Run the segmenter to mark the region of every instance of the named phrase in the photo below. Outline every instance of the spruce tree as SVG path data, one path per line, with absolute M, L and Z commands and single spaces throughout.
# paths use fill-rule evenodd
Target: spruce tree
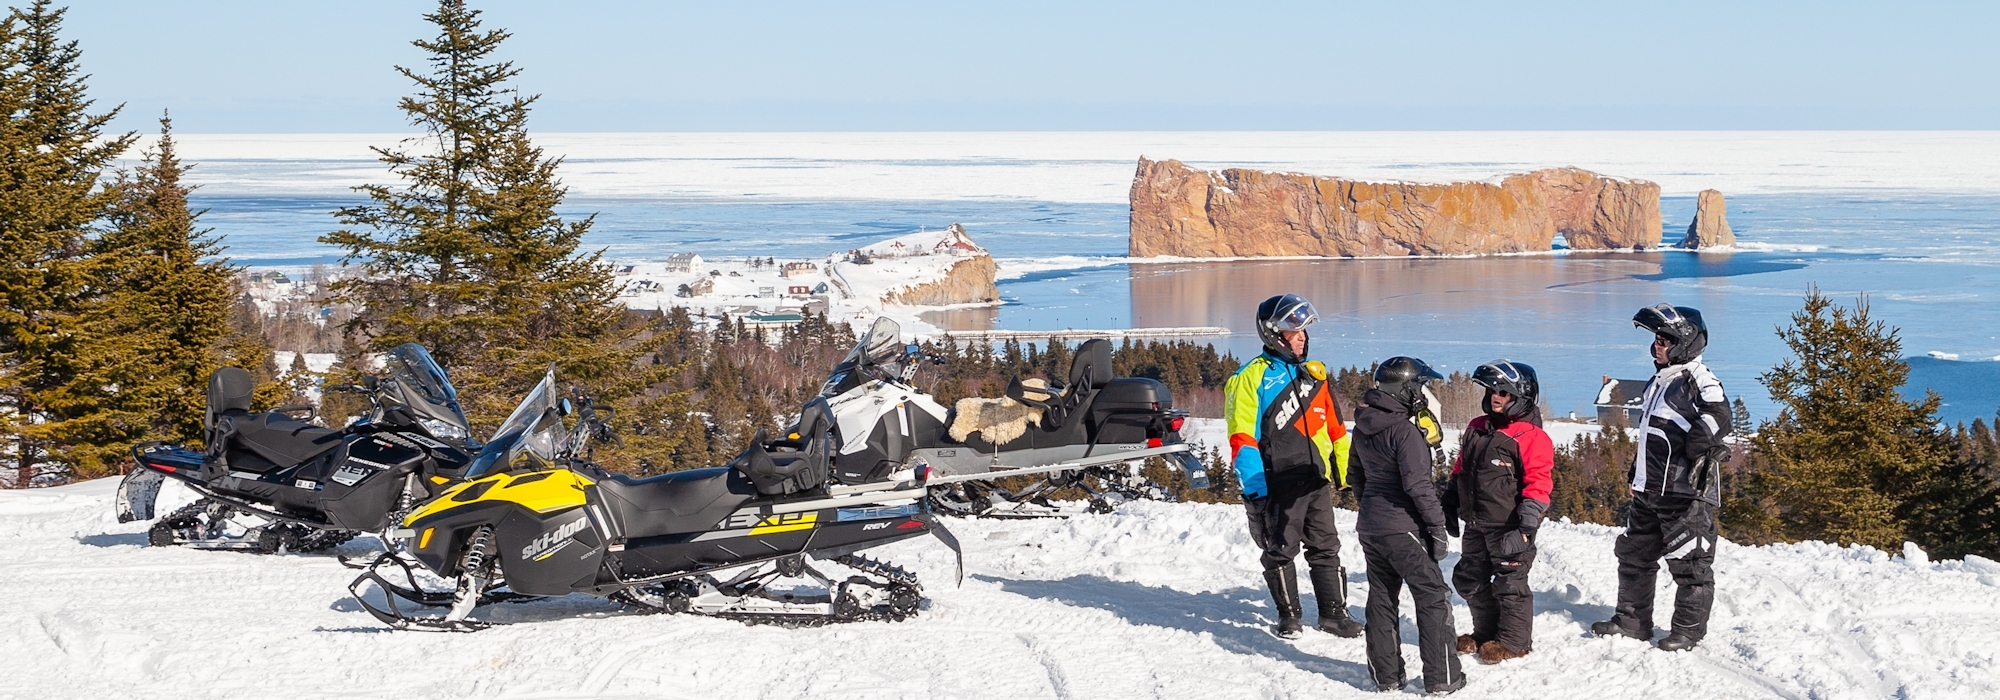
M 377 351 L 408 341 L 425 345 L 452 376 L 474 421 L 488 428 L 500 421 L 552 361 L 561 363 L 560 377 L 585 383 L 600 400 L 633 398 L 656 379 L 656 373 L 631 370 L 648 349 L 632 340 L 642 326 L 618 307 L 611 269 L 597 254 L 577 250 L 593 219 L 566 221 L 555 212 L 567 192 L 554 175 L 560 163 L 533 145 L 525 127 L 534 96 L 521 96 L 507 85 L 521 70 L 493 56 L 509 32 L 482 29 L 478 13 L 459 0 L 444 0 L 425 18 L 439 30 L 434 38 L 412 42 L 428 55 L 423 69 L 396 68 L 417 87 L 399 106 L 421 135 L 375 152 L 401 183 L 359 187 L 370 203 L 338 210 L 343 228 L 320 239 L 345 250 L 341 263 L 358 266 L 362 272 L 332 285 L 335 298 L 361 309 L 346 328 Z
M 1807 294 L 1803 309 L 1791 315 L 1791 325 L 1777 331 L 1794 355 L 1761 376 L 1780 412 L 1760 426 L 1754 442 L 1761 471 L 1749 496 L 1772 509 L 1764 523 L 1783 539 L 1817 539 L 1894 548 L 1906 539 L 1927 540 L 1911 523 L 1909 506 L 1929 491 L 1950 457 L 1948 444 L 1937 428 L 1935 413 L 1940 401 L 1934 392 L 1912 402 L 1900 394 L 1908 373 L 1897 331 L 1872 317 L 1865 296 L 1852 309 L 1837 307 L 1815 287 Z
M 80 326 L 84 304 L 95 291 L 86 269 L 85 251 L 92 224 L 105 215 L 113 197 L 98 186 L 99 177 L 132 142 L 133 134 L 106 136 L 103 130 L 119 109 L 93 114 L 76 42 L 59 38 L 64 11 L 38 0 L 25 9 L 14 9 L 0 26 L 0 456 L 12 464 L 15 485 L 27 486 L 53 452 L 64 451 L 47 428 L 50 408 L 42 403 L 43 395 L 74 380 L 80 370 L 77 358 L 87 340 Z
M 119 174 L 105 188 L 113 197 L 105 231 L 89 243 L 85 269 L 96 294 L 84 303 L 79 317 L 80 343 L 73 362 L 77 373 L 65 384 L 37 394 L 49 417 L 37 430 L 48 436 L 54 452 L 80 479 L 106 475 L 125 460 L 131 445 L 148 439 L 190 443 L 199 441 L 207 376 L 218 366 L 223 338 L 228 334 L 234 267 L 217 257 L 221 246 L 196 224 L 199 213 L 188 208 L 189 187 L 181 182 L 188 169 L 176 155 L 169 119 L 163 116 L 159 141 L 147 151 L 138 170 Z

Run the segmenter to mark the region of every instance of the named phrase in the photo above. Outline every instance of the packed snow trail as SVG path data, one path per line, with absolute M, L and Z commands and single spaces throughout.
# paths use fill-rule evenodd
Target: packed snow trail
M 916 619 L 796 630 L 689 616 L 628 614 L 585 596 L 492 607 L 481 616 L 505 624 L 474 634 L 389 632 L 354 605 L 344 589 L 355 573 L 326 555 L 258 555 L 143 546 L 146 523 L 116 524 L 110 511 L 115 479 L 0 494 L 0 582 L 10 594 L 0 610 L 0 645 L 14 662 L 0 680 L 1 698 L 480 697 L 770 698 L 1297 698 L 1368 697 L 1362 643 L 1313 632 L 1293 643 L 1268 634 L 1271 611 L 1239 507 L 1145 502 L 1062 521 L 946 520 L 965 545 L 966 581 L 954 588 L 952 555 L 927 537 L 871 551 L 921 574 L 930 606 Z M 1717 562 L 1720 591 L 1710 637 L 1693 653 L 1667 654 L 1632 640 L 1588 638 L 1585 625 L 1608 616 L 1615 592 L 1611 527 L 1552 523 L 1542 529 L 1542 553 L 1533 575 L 1538 611 L 1533 655 L 1490 668 L 1468 661 L 1466 698 L 1907 698 L 2000 696 L 2000 566 L 1985 560 L 1931 563 L 1913 550 L 1902 555 L 1813 543 L 1755 548 L 1724 544 Z M 1361 613 L 1366 579 L 1351 530 L 1344 530 L 1354 615 Z M 1419 678 L 1414 626 L 1406 616 L 1403 635 L 1409 676 Z M 376 543 L 363 536 L 340 550 L 362 556 Z M 189 499 L 186 491 L 168 490 L 163 508 Z M 1460 630 L 1469 629 L 1462 601 L 1454 611 Z

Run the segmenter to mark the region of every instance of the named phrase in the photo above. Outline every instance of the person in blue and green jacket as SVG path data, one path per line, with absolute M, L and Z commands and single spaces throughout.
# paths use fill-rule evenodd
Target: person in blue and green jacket
M 1256 323 L 1265 351 L 1242 367 L 1225 385 L 1225 414 L 1232 463 L 1241 485 L 1252 539 L 1262 550 L 1260 561 L 1278 613 L 1277 636 L 1289 639 L 1302 635 L 1302 615 L 1295 560 L 1303 546 L 1318 608 L 1318 628 L 1348 639 L 1362 635 L 1364 627 L 1347 613 L 1345 578 L 1331 496 L 1333 488 L 1345 488 L 1349 438 L 1336 407 L 1323 364 L 1305 360 L 1309 343 L 1306 328 L 1318 319 L 1312 304 L 1298 295 L 1286 294 L 1270 298 L 1259 304 Z

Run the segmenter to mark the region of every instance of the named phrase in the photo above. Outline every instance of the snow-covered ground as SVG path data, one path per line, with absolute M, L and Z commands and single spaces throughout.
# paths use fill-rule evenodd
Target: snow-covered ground
M 386 631 L 346 597 L 353 573 L 329 556 L 264 556 L 143 546 L 145 523 L 115 524 L 110 505 L 115 480 L 0 494 L 0 584 L 11 594 L 0 610 L 0 643 L 14 663 L 0 678 L 0 698 L 324 698 L 337 697 L 686 698 L 1294 698 L 1369 697 L 1362 643 L 1313 632 L 1292 643 L 1266 633 L 1271 611 L 1238 506 L 1132 503 L 1111 514 L 1043 522 L 950 520 L 965 547 L 966 579 L 954 587 L 951 554 L 929 538 L 875 550 L 924 577 L 929 607 L 913 620 L 787 630 L 698 617 L 632 615 L 585 596 L 493 608 L 487 615 L 505 625 L 470 635 Z M 1912 549 L 1903 555 L 1813 543 L 1766 547 L 1723 546 L 1717 564 L 1720 588 L 1711 637 L 1693 653 L 1667 654 L 1630 640 L 1594 639 L 1584 626 L 1608 615 L 1615 591 L 1611 528 L 1554 523 L 1544 528 L 1532 582 L 1538 596 L 1534 654 L 1496 667 L 1468 664 L 1466 698 L 1968 698 L 2000 695 L 2000 564 L 1983 560 L 1928 562 Z M 1351 534 L 1344 541 L 1355 615 L 1365 595 L 1366 572 Z M 1418 675 L 1413 625 L 1406 620 L 1402 639 L 1412 678 Z M 363 556 L 375 542 L 362 537 L 340 551 Z M 1462 603 L 1454 612 L 1461 631 L 1469 625 Z M 162 506 L 188 498 L 170 487 Z

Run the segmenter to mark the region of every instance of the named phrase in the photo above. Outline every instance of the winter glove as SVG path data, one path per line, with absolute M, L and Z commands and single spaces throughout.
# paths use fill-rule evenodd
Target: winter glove
M 1515 560 L 1532 549 L 1531 533 L 1521 530 L 1515 530 L 1500 535 L 1492 551 L 1500 558 L 1504 560 Z
M 1428 553 L 1434 562 L 1440 562 L 1447 556 L 1449 545 L 1446 528 L 1440 527 L 1426 527 Z
M 1458 515 L 1458 511 L 1454 508 L 1444 509 L 1444 516 L 1445 524 L 1443 529 L 1451 536 L 1456 537 L 1461 536 L 1461 525 Z
M 1731 451 L 1727 445 L 1718 444 L 1708 449 L 1697 461 L 1691 481 L 1694 492 L 1706 498 L 1714 498 L 1710 494 L 1711 490 L 1719 490 L 1720 467 L 1730 461 Z
M 1548 505 L 1531 498 L 1522 498 L 1516 509 L 1516 514 L 1520 529 L 1525 532 L 1531 534 L 1537 531 L 1542 521 L 1542 516 Z

